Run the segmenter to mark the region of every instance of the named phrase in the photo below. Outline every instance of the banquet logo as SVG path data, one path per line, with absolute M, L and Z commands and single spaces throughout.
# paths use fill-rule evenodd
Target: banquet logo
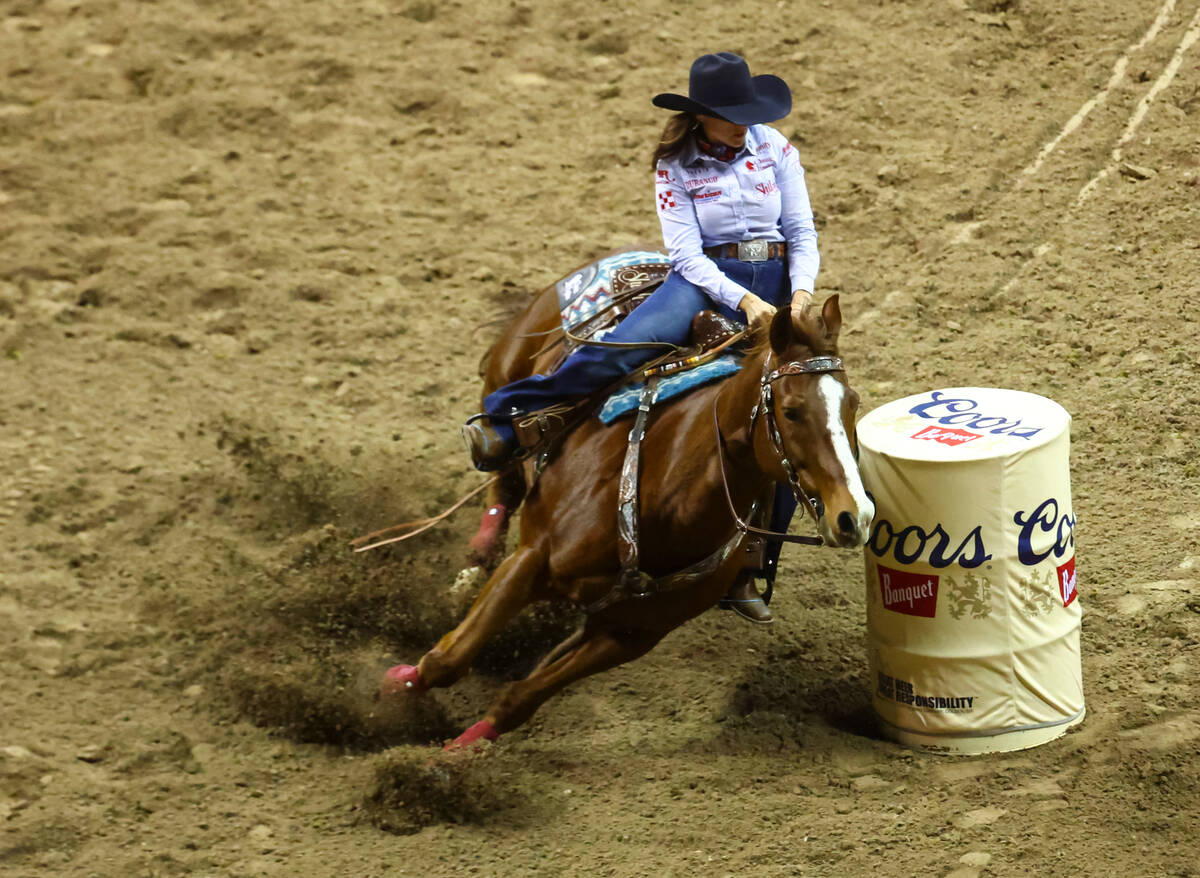
M 934 441 L 943 444 L 956 447 L 982 437 L 980 434 L 954 428 L 929 426 L 924 428 L 914 434 L 910 438 Z
M 935 618 L 939 577 L 935 575 L 919 574 L 896 570 L 877 564 L 877 572 L 882 600 L 885 608 L 894 612 L 929 618 Z
M 1075 561 L 1074 555 L 1065 565 L 1057 567 L 1057 574 L 1060 593 L 1064 607 L 1069 606 L 1077 597 Z
M 722 189 L 716 189 L 701 193 L 697 193 L 694 197 L 694 202 L 703 202 L 715 199 L 720 197 L 722 193 Z
M 957 425 L 970 429 L 990 432 L 995 435 L 1010 435 L 1017 438 L 1031 439 L 1045 428 L 1024 425 L 1019 418 L 1012 420 L 999 416 L 985 414 L 979 410 L 977 401 L 965 398 L 945 398 L 943 391 L 931 391 L 931 400 L 914 405 L 908 412 L 925 419 L 934 420 L 945 426 Z
M 910 525 L 899 530 L 887 519 L 877 516 L 866 547 L 879 559 L 889 554 L 900 564 L 909 565 L 921 560 L 938 570 L 956 564 L 965 569 L 975 569 L 993 557 L 985 548 L 982 536 L 982 525 L 976 526 L 951 550 L 952 539 L 940 522 L 935 524 L 932 530 L 927 531 L 917 525 Z

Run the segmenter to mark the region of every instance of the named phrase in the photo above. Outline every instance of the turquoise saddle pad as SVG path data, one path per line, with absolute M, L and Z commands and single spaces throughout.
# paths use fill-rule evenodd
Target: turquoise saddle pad
M 661 402 L 722 378 L 738 371 L 741 367 L 741 359 L 731 354 L 727 354 L 712 361 L 677 375 L 660 379 L 652 402 Z M 637 408 L 643 385 L 637 384 L 626 387 L 609 397 L 599 413 L 600 420 L 607 425 Z

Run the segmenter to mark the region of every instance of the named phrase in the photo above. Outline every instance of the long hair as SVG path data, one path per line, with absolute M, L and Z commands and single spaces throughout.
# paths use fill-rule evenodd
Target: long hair
M 673 156 L 680 152 L 693 134 L 699 123 L 695 115 L 689 112 L 680 112 L 670 118 L 666 124 L 660 139 L 653 152 L 651 163 L 652 168 L 656 167 L 659 160 Z

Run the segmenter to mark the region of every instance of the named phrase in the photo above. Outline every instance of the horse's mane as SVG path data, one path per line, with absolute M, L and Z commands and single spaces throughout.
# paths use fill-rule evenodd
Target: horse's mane
M 761 368 L 761 363 L 770 348 L 769 324 L 764 322 L 748 327 L 748 346 L 745 350 L 742 361 L 742 369 L 748 368 L 753 363 L 755 369 Z
M 792 342 L 808 346 L 815 356 L 826 355 L 837 355 L 836 338 L 830 334 L 821 313 L 821 309 L 814 305 L 809 305 L 800 313 L 791 312 L 788 305 L 791 322 Z M 771 348 L 771 340 L 770 323 L 763 322 L 749 328 L 750 345 L 743 358 L 743 369 L 753 362 L 756 368 L 761 368 L 761 362 Z

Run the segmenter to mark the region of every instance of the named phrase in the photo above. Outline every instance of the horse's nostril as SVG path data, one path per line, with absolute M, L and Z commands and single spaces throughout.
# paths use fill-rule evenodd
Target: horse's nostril
M 837 518 L 837 524 L 840 531 L 846 534 L 854 534 L 857 530 L 857 523 L 854 517 L 848 511 L 842 511 Z

